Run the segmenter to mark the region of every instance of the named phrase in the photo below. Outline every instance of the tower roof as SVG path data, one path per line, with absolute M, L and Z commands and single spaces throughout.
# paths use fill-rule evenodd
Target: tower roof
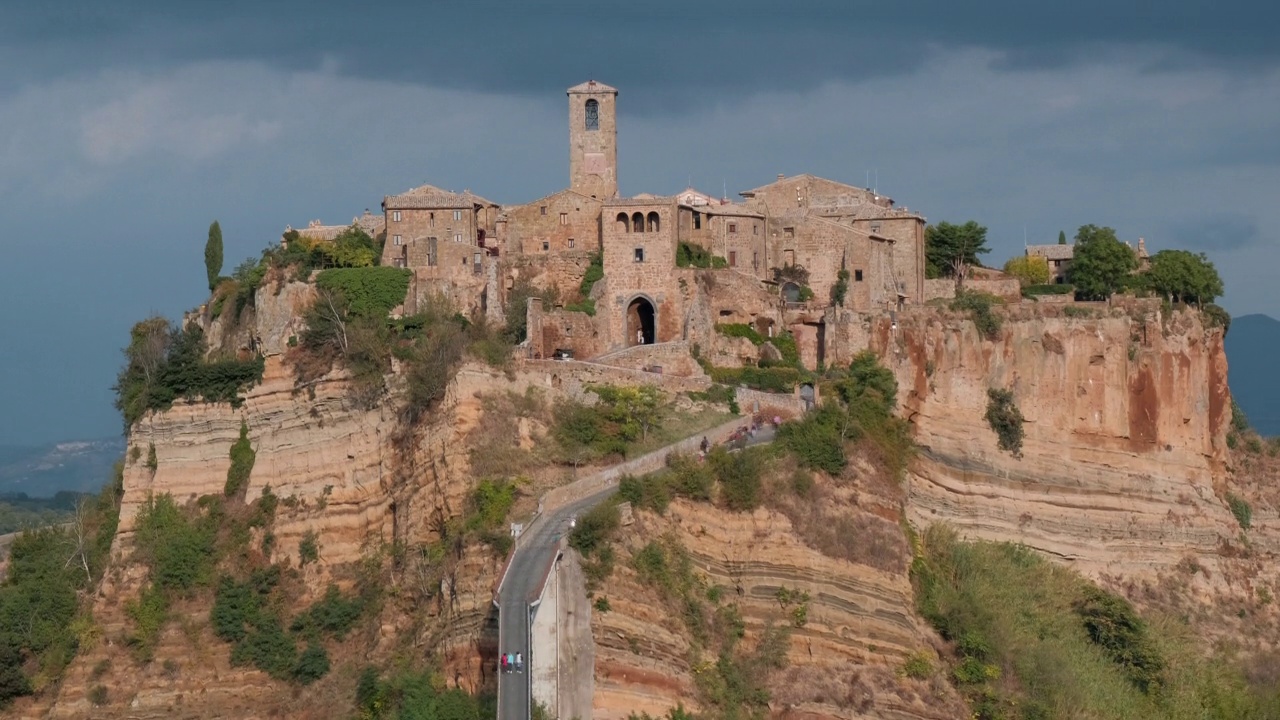
M 617 89 L 594 80 L 588 80 L 588 81 L 572 87 L 567 90 L 567 94 L 596 94 L 611 93 L 616 95 L 618 91 Z

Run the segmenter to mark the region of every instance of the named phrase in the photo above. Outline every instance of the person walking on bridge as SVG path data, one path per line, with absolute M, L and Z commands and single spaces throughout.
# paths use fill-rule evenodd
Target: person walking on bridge
M 515 662 L 516 672 L 522 672 L 523 668 L 523 657 L 521 652 L 517 652 L 515 655 Z

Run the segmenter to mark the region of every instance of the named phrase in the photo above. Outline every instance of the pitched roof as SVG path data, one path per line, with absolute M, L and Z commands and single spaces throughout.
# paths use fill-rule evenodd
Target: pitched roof
M 604 207 L 654 206 L 667 205 L 672 201 L 672 197 L 660 196 L 651 196 L 647 197 L 619 198 L 611 198 L 603 201 Z
M 609 93 L 618 94 L 617 89 L 594 80 L 589 80 L 585 82 L 574 86 L 566 90 L 567 94 Z
M 698 205 L 680 202 L 679 205 L 707 215 L 719 215 L 764 218 L 763 214 L 744 205 L 731 203 L 722 203 L 715 200 L 712 204 Z
M 430 185 L 423 185 L 397 195 L 385 196 L 383 203 L 384 207 L 389 209 L 470 208 L 477 206 L 496 206 L 497 204 L 469 192 L 455 193 Z
M 1026 247 L 1026 256 L 1042 256 L 1048 260 L 1072 260 L 1074 253 L 1074 244 L 1048 244 L 1046 245 L 1030 245 Z

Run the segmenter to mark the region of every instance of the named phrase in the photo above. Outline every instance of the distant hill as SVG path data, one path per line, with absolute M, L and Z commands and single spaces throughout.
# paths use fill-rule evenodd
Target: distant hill
M 123 456 L 124 442 L 122 438 L 111 439 L 63 442 L 38 446 L 0 446 L 0 496 L 21 493 L 33 498 L 50 498 L 60 491 L 83 492 L 96 492 L 109 480 L 113 464 Z
M 1280 436 L 1280 321 L 1265 315 L 1254 314 L 1233 318 L 1225 342 L 1229 366 L 1229 382 L 1232 393 L 1256 430 L 1264 436 Z

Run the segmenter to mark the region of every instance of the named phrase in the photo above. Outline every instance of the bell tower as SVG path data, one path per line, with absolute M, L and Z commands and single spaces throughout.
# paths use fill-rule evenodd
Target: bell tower
M 568 88 L 569 110 L 570 172 L 570 188 L 580 193 L 604 200 L 617 197 L 617 168 L 616 89 L 593 80 Z

